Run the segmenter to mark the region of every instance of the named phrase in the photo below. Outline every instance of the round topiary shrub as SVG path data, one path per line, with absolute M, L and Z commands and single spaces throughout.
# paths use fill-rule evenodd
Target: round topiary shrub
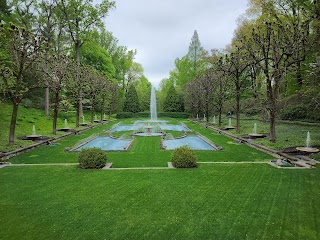
M 197 159 L 195 155 L 194 154 L 193 150 L 186 146 L 182 146 L 182 147 L 175 149 L 172 156 L 171 160 L 172 164 L 175 168 L 196 168 L 197 166 L 197 162 L 196 164 Z
M 106 163 L 107 159 L 107 157 L 104 151 L 98 148 L 89 148 L 87 149 L 82 149 L 82 151 L 81 151 L 78 159 L 79 163 L 79 167 L 83 169 L 100 169 L 104 167 Z

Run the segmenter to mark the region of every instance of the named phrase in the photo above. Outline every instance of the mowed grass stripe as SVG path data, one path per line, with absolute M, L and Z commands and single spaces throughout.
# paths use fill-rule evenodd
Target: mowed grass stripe
M 237 229 L 236 232 L 239 231 L 244 228 L 248 228 L 252 223 L 248 218 L 247 224 L 238 226 L 238 223 L 242 222 L 245 220 L 248 213 L 248 209 L 252 210 L 255 209 L 255 205 L 252 206 L 252 201 L 254 198 L 258 188 L 261 184 L 262 179 L 263 180 L 265 171 L 263 174 L 259 174 L 257 169 L 252 170 L 252 169 L 247 173 L 251 176 L 247 178 L 246 183 L 242 184 L 240 189 L 239 190 L 240 193 L 245 192 L 247 189 L 248 194 L 247 195 L 243 197 L 243 199 L 240 204 L 236 204 L 237 208 L 237 209 L 233 211 L 237 213 L 237 216 L 236 214 L 232 223 L 230 223 L 230 229 L 227 235 L 227 239 L 234 238 L 238 236 L 234 236 L 235 229 Z M 245 238 L 248 236 L 241 236 L 241 238 Z
M 320 174 L 318 169 L 306 171 L 289 170 L 283 171 L 264 165 L 201 165 L 199 169 L 167 171 L 163 170 L 143 171 L 83 171 L 70 166 L 6 168 L 0 169 L 0 189 L 1 239 L 70 239 L 74 238 L 91 239 L 126 239 L 223 239 L 245 237 L 249 239 L 272 239 L 276 238 L 291 239 L 316 239 L 317 234 L 314 222 L 319 220 L 319 214 L 313 214 L 312 209 L 319 209 L 319 201 L 312 202 L 309 198 L 319 199 L 319 192 L 306 190 L 309 188 L 320 189 Z M 288 213 L 293 212 L 283 223 L 283 215 L 287 213 L 283 204 L 287 204 Z M 296 195 L 296 189 L 302 193 Z M 286 198 L 287 195 L 296 199 Z M 312 207 L 311 204 L 316 204 L 316 208 Z M 297 211 L 297 207 L 302 209 Z M 299 218 L 300 222 L 295 221 Z

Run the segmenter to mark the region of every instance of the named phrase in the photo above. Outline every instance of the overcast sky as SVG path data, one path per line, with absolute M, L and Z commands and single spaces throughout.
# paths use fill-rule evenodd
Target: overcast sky
M 230 43 L 237 25 L 237 18 L 247 10 L 248 0 L 153 0 L 116 0 L 116 9 L 112 10 L 106 20 L 106 24 L 107 30 L 111 31 L 115 37 L 119 39 L 119 44 L 126 46 L 130 49 L 137 49 L 137 54 L 135 60 L 143 66 L 145 75 L 152 84 L 157 87 L 162 79 L 169 76 L 169 71 L 174 69 L 174 62 L 177 57 L 181 58 L 187 54 L 192 35 L 197 30 L 201 44 L 208 51 L 214 48 L 223 49 L 226 45 Z

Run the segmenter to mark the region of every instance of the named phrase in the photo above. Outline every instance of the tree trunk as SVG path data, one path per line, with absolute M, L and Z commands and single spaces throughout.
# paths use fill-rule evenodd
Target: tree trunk
M 221 126 L 222 122 L 222 108 L 223 107 L 219 106 L 218 113 L 218 125 Z
M 236 115 L 237 128 L 236 130 L 238 134 L 240 131 L 240 97 L 241 99 L 240 87 L 237 86 L 236 95 Z
M 50 111 L 49 104 L 50 106 L 49 94 L 49 90 L 48 83 L 46 83 L 45 94 L 45 115 L 48 116 L 49 114 L 49 109 Z
M 13 104 L 13 107 L 11 119 L 10 125 L 9 140 L 9 145 L 13 145 L 14 143 L 15 130 L 16 126 L 17 116 L 18 111 L 19 103 L 17 103 L 13 101 L 12 100 Z
M 76 78 L 77 78 L 76 80 L 79 85 L 80 83 L 80 51 L 81 43 L 78 39 L 75 44 L 76 55 L 77 61 L 77 71 Z M 80 99 L 78 105 L 79 103 L 78 109 L 79 113 L 79 117 L 82 117 L 83 115 L 82 97 L 82 95 L 81 97 L 82 92 L 81 90 L 80 95 Z
M 53 119 L 53 129 L 52 133 L 55 135 L 56 135 L 57 127 L 57 119 L 58 115 L 59 101 L 59 94 L 57 91 L 55 94 L 55 102 L 54 106 Z
M 270 142 L 276 142 L 276 113 L 274 109 L 270 109 Z
M 94 121 L 94 110 L 95 112 L 94 103 L 94 99 L 91 99 L 91 123 L 95 122 Z
M 105 106 L 105 97 L 103 97 L 102 100 L 101 109 L 100 120 L 103 121 L 104 120 L 104 116 L 105 108 L 104 110 Z
M 45 115 L 48 116 L 49 116 L 49 106 L 50 102 L 49 97 L 49 85 L 48 80 L 45 80 L 45 87 L 46 85 L 45 92 Z M 47 74 L 48 72 L 48 56 L 49 48 L 49 44 L 47 41 L 45 52 L 45 70 Z
M 80 125 L 80 117 L 79 113 L 80 103 L 79 105 L 80 100 L 78 98 L 77 102 L 76 113 L 76 127 L 79 127 Z
M 297 62 L 296 67 L 296 75 L 298 86 L 301 88 L 303 84 L 303 78 L 301 72 L 301 62 L 299 62 L 301 61 Z

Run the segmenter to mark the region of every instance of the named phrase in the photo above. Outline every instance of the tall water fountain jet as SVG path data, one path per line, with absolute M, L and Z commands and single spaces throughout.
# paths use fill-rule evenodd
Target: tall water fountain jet
M 152 121 L 157 121 L 157 115 L 156 100 L 155 88 L 152 85 L 151 90 L 150 106 L 151 120 Z
M 64 128 L 68 128 L 67 118 L 66 120 L 65 118 L 64 123 Z

